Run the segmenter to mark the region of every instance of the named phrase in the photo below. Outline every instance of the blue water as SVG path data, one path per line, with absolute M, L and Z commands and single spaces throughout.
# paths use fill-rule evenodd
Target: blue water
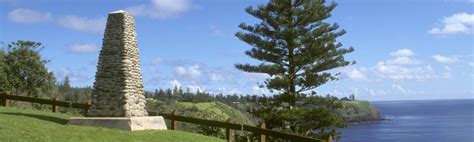
M 385 121 L 350 125 L 345 129 L 341 129 L 342 137 L 339 141 L 342 142 L 474 142 L 474 99 L 467 99 L 465 100 L 427 100 L 405 101 L 382 101 L 370 102 L 374 105 L 381 111 L 381 115 L 388 119 Z

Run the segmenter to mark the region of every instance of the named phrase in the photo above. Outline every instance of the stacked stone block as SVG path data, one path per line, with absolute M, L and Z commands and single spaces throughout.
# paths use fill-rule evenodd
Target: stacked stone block
M 92 93 L 92 98 L 91 107 L 88 113 L 88 116 L 99 117 L 127 117 L 148 116 L 147 112 L 145 109 L 145 103 L 144 90 L 140 66 L 136 35 L 135 29 L 134 18 L 124 11 L 109 13 L 108 17 L 103 42 L 102 48 L 100 52 L 96 75 Z

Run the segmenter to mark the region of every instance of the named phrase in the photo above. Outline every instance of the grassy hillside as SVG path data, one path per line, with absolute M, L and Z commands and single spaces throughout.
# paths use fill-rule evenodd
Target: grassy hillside
M 127 141 L 167 141 L 171 142 L 190 141 L 197 142 L 220 141 L 225 141 L 214 137 L 210 137 L 198 134 L 179 131 L 173 131 L 169 130 L 161 131 L 142 131 L 130 132 L 113 129 L 93 127 L 79 126 L 65 125 L 70 115 L 61 114 L 25 109 L 0 107 L 0 141 Z
M 188 108 L 193 108 L 193 107 L 197 108 L 198 113 L 199 112 L 206 112 L 211 114 L 211 117 L 208 119 L 221 120 L 223 121 L 230 117 L 233 121 L 235 121 L 239 123 L 247 124 L 251 125 L 252 124 L 250 120 L 240 111 L 220 102 L 197 103 L 184 102 L 181 102 L 176 105 L 179 107 Z
M 203 118 L 213 120 L 225 121 L 228 118 L 230 118 L 237 123 L 253 125 L 251 121 L 240 111 L 233 108 L 223 103 L 219 102 L 206 102 L 202 103 L 182 102 L 178 102 L 171 104 L 166 104 L 162 102 L 154 100 L 147 101 L 148 108 L 154 111 L 159 111 L 167 113 L 171 113 L 173 109 L 174 110 L 178 110 L 180 116 L 181 115 L 188 116 L 198 118 Z
M 205 102 L 201 103 L 183 102 L 164 102 L 156 100 L 148 100 L 147 104 L 147 108 L 150 111 L 155 111 L 167 113 L 171 113 L 173 110 L 177 110 L 178 115 L 186 116 L 196 118 L 201 118 L 211 120 L 226 121 L 226 119 L 231 118 L 232 122 L 242 124 L 253 125 L 249 118 L 240 111 L 220 102 Z M 186 131 L 196 133 L 223 138 L 225 138 L 225 129 L 205 126 L 182 122 L 178 122 L 178 130 Z M 249 137 L 249 133 L 241 132 L 240 131 L 235 133 L 237 139 L 246 139 Z
M 379 120 L 380 118 L 378 109 L 371 105 L 369 101 L 361 100 L 357 100 L 355 101 L 342 101 L 343 105 L 343 109 L 337 110 L 337 111 L 343 118 L 344 119 L 349 122 L 355 122 L 370 121 Z

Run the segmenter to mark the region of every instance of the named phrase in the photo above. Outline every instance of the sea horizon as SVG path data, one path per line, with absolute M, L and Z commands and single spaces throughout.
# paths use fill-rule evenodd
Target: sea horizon
M 430 99 L 402 99 L 386 100 L 368 100 L 366 101 L 373 102 L 384 102 L 399 101 L 429 101 L 444 100 L 474 100 L 474 98 L 434 98 Z M 359 100 L 363 100 L 365 99 L 361 99 Z
M 435 100 L 412 100 L 390 101 L 372 101 L 371 104 L 379 109 L 381 116 L 386 120 L 365 123 L 351 124 L 346 128 L 341 129 L 342 135 L 341 142 L 351 142 L 366 141 L 370 142 L 383 141 L 432 141 L 436 142 L 453 141 L 474 141 L 474 136 L 471 135 L 474 131 L 474 99 L 439 99 Z

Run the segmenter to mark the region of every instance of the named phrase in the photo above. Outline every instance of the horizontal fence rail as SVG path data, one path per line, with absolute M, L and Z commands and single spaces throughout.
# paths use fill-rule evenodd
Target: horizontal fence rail
M 23 96 L 19 96 L 11 95 L 7 92 L 8 93 L 0 93 L 0 100 L 2 100 L 4 106 L 10 106 L 10 100 L 21 101 L 35 103 L 51 105 L 53 106 L 53 112 L 57 112 L 58 110 L 56 106 L 71 108 L 83 109 L 87 111 L 90 107 L 90 104 L 72 103 L 73 102 L 63 101 L 58 101 L 58 97 L 53 97 L 53 99 L 52 100 L 46 99 L 35 98 Z
M 166 119 L 171 120 L 171 129 L 176 130 L 178 121 L 208 126 L 214 127 L 225 128 L 228 141 L 233 141 L 232 130 L 239 130 L 251 132 L 260 137 L 259 140 L 261 142 L 265 142 L 267 136 L 279 138 L 286 139 L 297 142 L 332 142 L 332 138 L 331 136 L 326 140 L 307 137 L 302 136 L 268 129 L 266 129 L 264 123 L 260 125 L 260 127 L 242 124 L 231 123 L 229 118 L 226 122 L 211 120 L 203 119 L 177 115 L 176 110 L 171 114 L 163 113 L 149 112 L 150 115 L 157 115 L 162 116 Z M 12 95 L 8 92 L 2 92 L 0 95 L 0 100 L 3 104 L 3 106 L 10 107 L 11 100 L 29 102 L 43 104 L 52 105 L 52 112 L 59 112 L 57 106 L 66 107 L 70 108 L 83 109 L 87 112 L 91 105 L 89 104 L 74 103 L 66 101 L 58 101 L 58 97 L 53 97 L 53 100 L 45 99 L 35 98 L 23 96 L 18 96 Z
M 258 135 L 269 136 L 279 138 L 286 139 L 299 142 L 316 142 L 327 141 L 331 142 L 332 138 L 325 140 L 307 137 L 277 131 L 248 125 L 226 122 L 211 120 L 182 116 L 176 115 L 176 113 L 171 114 L 163 113 L 158 113 L 158 115 L 162 116 L 166 119 L 172 120 L 171 124 L 175 123 L 172 121 L 177 121 L 190 123 L 203 125 L 208 126 L 223 128 L 227 129 L 240 130 L 251 132 Z M 175 129 L 176 124 L 170 129 Z

